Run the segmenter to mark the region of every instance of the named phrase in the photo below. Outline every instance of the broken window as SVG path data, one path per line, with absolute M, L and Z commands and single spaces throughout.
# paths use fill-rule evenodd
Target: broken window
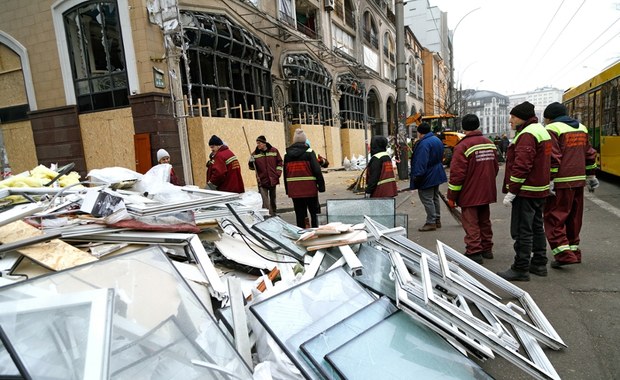
M 192 11 L 182 11 L 183 26 L 188 45 L 189 79 L 182 69 L 183 91 L 186 95 L 190 88 L 192 98 L 201 100 L 202 104 L 210 103 L 212 110 L 221 109 L 216 115 L 236 118 L 251 117 L 246 113 L 253 108 L 268 111 L 273 103 L 271 72 L 273 57 L 267 45 L 256 36 L 231 21 L 226 16 Z M 224 107 L 228 102 L 229 114 L 225 115 Z
M 339 102 L 340 115 L 341 119 L 341 128 L 351 128 L 360 129 L 364 127 L 363 123 L 364 119 L 364 86 L 357 78 L 350 74 L 343 74 L 338 77 L 338 89 L 341 94 Z
M 331 89 L 332 79 L 331 75 L 325 67 L 307 54 L 291 54 L 286 56 L 283 65 L 284 77 L 289 80 L 290 84 L 289 104 L 292 108 L 293 114 L 293 123 L 327 124 L 332 117 L 331 102 Z
M 63 17 L 66 31 L 74 83 L 78 107 L 80 111 L 89 111 L 129 105 L 128 93 L 128 83 L 118 9 L 115 1 L 87 1 L 64 13 Z
M 363 22 L 363 36 L 365 41 L 377 50 L 379 46 L 378 43 L 378 29 L 374 20 L 370 12 L 368 11 L 364 13 Z

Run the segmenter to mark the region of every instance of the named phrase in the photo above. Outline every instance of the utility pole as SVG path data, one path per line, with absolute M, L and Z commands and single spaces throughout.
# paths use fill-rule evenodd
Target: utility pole
M 396 136 L 397 148 L 399 151 L 400 162 L 398 164 L 398 174 L 400 180 L 407 179 L 409 174 L 407 137 L 406 124 L 407 111 L 406 96 L 405 54 L 404 45 L 404 4 L 403 0 L 396 0 L 395 4 L 396 28 L 396 68 L 397 78 L 396 82 L 397 98 L 397 112 L 398 124 Z

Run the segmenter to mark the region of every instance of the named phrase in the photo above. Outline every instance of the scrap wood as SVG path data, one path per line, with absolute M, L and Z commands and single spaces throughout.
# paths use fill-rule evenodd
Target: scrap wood
M 366 231 L 360 230 L 349 232 L 338 235 L 328 235 L 305 241 L 300 242 L 297 244 L 304 246 L 307 251 L 314 251 L 325 248 L 347 245 L 365 242 L 367 241 L 367 235 Z
M 88 253 L 58 239 L 54 239 L 48 242 L 35 244 L 17 249 L 17 252 L 29 258 L 33 261 L 51 270 L 57 271 L 69 268 L 86 263 L 97 261 L 97 259 Z M 28 239 L 37 236 L 45 235 L 44 233 L 36 228 L 22 221 L 15 221 L 0 228 L 0 243 L 6 244 Z
M 267 278 L 272 284 L 280 275 L 280 271 L 278 267 L 274 267 L 268 274 Z M 257 285 L 256 289 L 260 292 L 263 293 L 267 289 L 267 285 L 264 279 Z M 252 300 L 252 294 L 251 294 L 246 297 L 246 301 L 248 301 Z
M 329 235 L 337 235 L 341 234 L 345 232 L 349 232 L 354 230 L 354 226 L 350 224 L 345 224 L 341 222 L 333 222 L 328 224 L 319 226 L 318 228 L 315 228 L 305 232 L 297 239 L 297 243 L 303 241 L 316 238 L 320 236 Z

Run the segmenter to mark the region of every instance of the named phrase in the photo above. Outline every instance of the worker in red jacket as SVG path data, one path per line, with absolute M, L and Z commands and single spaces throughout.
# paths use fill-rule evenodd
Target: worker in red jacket
M 550 170 L 552 144 L 550 135 L 542 124 L 538 123 L 533 104 L 526 101 L 514 107 L 510 112 L 510 124 L 512 129 L 516 130 L 515 136 L 507 151 L 504 185 L 502 191 L 506 194 L 502 203 L 507 207 L 512 207 L 510 231 L 514 242 L 515 255 L 513 265 L 507 270 L 496 274 L 509 281 L 529 281 L 530 273 L 540 276 L 547 276 L 546 239 L 543 224 L 543 211 L 545 200 L 549 194 Z
M 207 163 L 207 188 L 213 190 L 238 193 L 243 193 L 245 190 L 239 162 L 235 154 L 223 142 L 218 136 L 213 135 L 208 142 L 212 152 Z
M 259 191 L 263 203 L 262 207 L 269 210 L 269 216 L 276 216 L 276 187 L 279 183 L 283 168 L 283 161 L 277 148 L 273 147 L 266 139 L 265 135 L 259 135 L 256 140 L 257 147 L 250 157 L 249 166 L 249 170 L 255 170 L 258 184 Z
M 454 148 L 451 162 L 447 196 L 450 207 L 461 206 L 461 219 L 465 234 L 464 240 L 466 256 L 479 264 L 483 264 L 484 258 L 493 259 L 493 234 L 490 216 L 490 204 L 497 201 L 496 177 L 499 170 L 497 147 L 486 138 L 479 129 L 480 123 L 478 117 L 473 114 L 463 116 L 462 127 L 466 135 Z
M 366 170 L 366 179 L 365 198 L 394 197 L 398 194 L 395 175 L 393 168 L 392 161 L 386 150 L 388 142 L 387 138 L 383 136 L 374 136 L 371 141 L 371 157 Z
M 581 263 L 580 236 L 584 206 L 584 188 L 586 184 L 591 192 L 599 185 L 595 175 L 597 151 L 590 145 L 587 128 L 576 120 L 568 116 L 566 107 L 558 102 L 553 102 L 545 109 L 544 114 L 546 128 L 550 135 L 552 143 L 551 166 L 551 196 L 547 198 L 544 213 L 544 219 L 545 233 L 554 257 L 550 267 L 557 269 L 565 265 Z

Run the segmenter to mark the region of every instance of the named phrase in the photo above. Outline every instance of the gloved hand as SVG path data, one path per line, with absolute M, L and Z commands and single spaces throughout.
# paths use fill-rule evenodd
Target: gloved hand
M 450 199 L 448 199 L 448 206 L 452 209 L 456 208 L 457 206 L 456 202 L 454 200 Z
M 365 193 L 364 195 L 364 199 L 365 198 L 367 199 L 371 197 L 371 194 L 367 193 Z
M 207 188 L 211 190 L 217 190 L 217 186 L 210 182 L 207 183 Z
M 554 183 L 552 180 L 549 185 L 549 192 L 551 196 L 555 196 L 556 194 L 554 188 Z
M 255 159 L 253 155 L 250 155 L 249 163 L 250 162 L 255 162 Z
M 516 195 L 510 192 L 506 194 L 503 201 L 504 206 L 509 207 L 513 206 L 512 205 L 513 200 L 516 198 Z
M 595 175 L 589 175 L 588 177 L 587 175 L 586 181 L 588 188 L 589 192 L 593 192 L 595 189 L 599 187 L 599 182 Z

